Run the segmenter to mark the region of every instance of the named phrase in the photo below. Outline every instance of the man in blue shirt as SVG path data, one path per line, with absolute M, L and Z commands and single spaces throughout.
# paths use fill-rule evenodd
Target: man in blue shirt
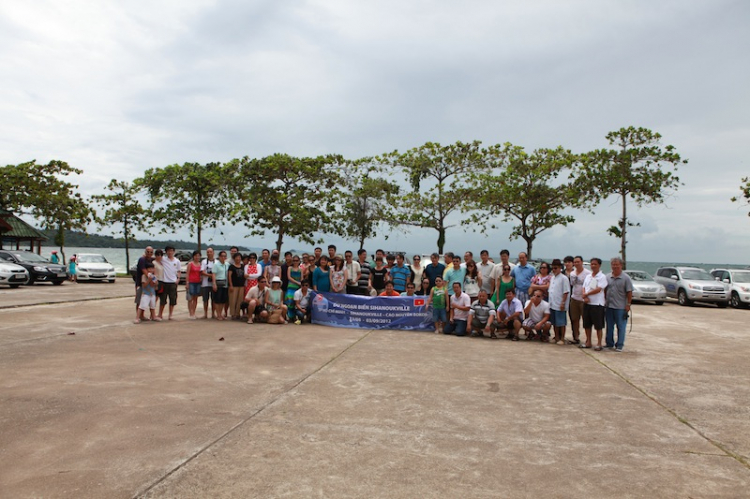
M 528 263 L 528 258 L 526 252 L 520 252 L 518 259 L 519 263 L 512 269 L 511 274 L 514 277 L 516 286 L 516 297 L 521 303 L 525 303 L 529 298 L 528 291 L 531 283 L 531 279 L 536 275 L 536 269 L 532 265 Z
M 436 276 L 442 278 L 445 270 L 445 265 L 439 262 L 439 255 L 436 253 L 432 253 L 431 258 L 431 263 L 425 266 L 423 275 L 427 277 L 430 283 L 429 288 L 426 292 L 428 295 L 434 285 Z
M 406 291 L 406 286 L 411 276 L 411 270 L 404 265 L 404 257 L 401 253 L 396 256 L 396 263 L 390 270 L 390 278 L 394 286 L 394 290 L 400 293 Z

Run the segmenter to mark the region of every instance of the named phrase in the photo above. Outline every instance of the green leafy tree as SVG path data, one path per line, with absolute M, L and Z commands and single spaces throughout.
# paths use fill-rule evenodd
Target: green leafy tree
M 92 201 L 96 202 L 103 206 L 104 212 L 102 216 L 97 216 L 96 221 L 100 227 L 111 227 L 116 224 L 121 226 L 119 233 L 122 234 L 125 243 L 126 269 L 130 269 L 130 261 L 129 254 L 130 242 L 135 240 L 133 230 L 146 231 L 153 225 L 150 214 L 142 205 L 137 197 L 139 186 L 127 182 L 112 179 L 106 188 L 111 193 L 92 196 Z
M 529 154 L 521 147 L 508 143 L 488 148 L 486 153 L 487 163 L 493 170 L 472 175 L 471 184 L 475 191 L 471 198 L 478 213 L 468 220 L 483 232 L 495 225 L 489 226 L 490 220 L 499 215 L 503 221 L 517 221 L 509 236 L 510 240 L 521 238 L 526 242 L 526 252 L 531 259 L 534 240 L 546 230 L 559 225 L 565 226 L 575 220 L 572 215 L 563 212 L 567 209 L 582 207 L 584 200 L 578 188 L 569 178 L 577 163 L 577 157 L 562 147 L 536 150 Z
M 232 190 L 234 204 L 233 215 L 243 219 L 250 230 L 249 235 L 263 236 L 267 231 L 276 234 L 276 249 L 281 251 L 285 237 L 292 237 L 309 244 L 315 244 L 323 240 L 314 236 L 315 232 L 337 233 L 335 215 L 340 193 L 338 189 L 340 182 L 337 166 L 343 163 L 343 159 L 337 156 L 326 156 L 297 158 L 284 154 L 276 154 L 260 159 L 243 158 L 229 163 L 236 174 Z
M 197 237 L 197 248 L 200 249 L 202 242 L 202 233 L 207 228 L 215 228 L 227 217 L 230 210 L 227 171 L 221 163 L 186 163 L 172 165 L 162 168 L 153 168 L 146 171 L 143 177 L 135 180 L 134 184 L 148 194 L 152 205 L 149 209 L 152 213 L 153 220 L 165 226 L 164 233 L 168 229 L 175 230 L 186 227 Z
M 60 248 L 63 261 L 65 261 L 64 238 L 65 230 L 80 230 L 85 231 L 95 213 L 77 190 L 75 185 L 65 180 L 68 176 L 81 174 L 82 170 L 74 168 L 63 161 L 54 160 L 42 165 L 37 165 L 35 160 L 17 165 L 8 165 L 0 169 L 0 207 L 8 210 L 30 215 L 39 220 L 43 228 L 56 230 L 55 242 Z
M 740 202 L 743 197 L 746 204 L 750 203 L 750 177 L 744 177 L 741 181 L 740 189 L 742 193 L 740 197 L 736 196 L 732 197 L 731 200 L 733 202 Z M 750 211 L 747 215 L 750 216 Z
M 376 237 L 379 226 L 394 218 L 394 206 L 400 192 L 399 186 L 386 178 L 378 176 L 377 169 L 367 166 L 371 160 L 367 157 L 357 162 L 348 164 L 345 169 L 344 176 L 345 192 L 341 199 L 340 234 L 344 237 L 358 242 L 361 250 L 367 239 Z
M 677 166 L 681 163 L 685 163 L 672 145 L 660 146 L 661 135 L 644 128 L 636 128 L 632 126 L 608 133 L 606 137 L 612 148 L 593 151 L 586 155 L 585 166 L 579 179 L 581 184 L 586 184 L 591 192 L 600 200 L 613 196 L 619 196 L 622 208 L 622 214 L 616 226 L 611 226 L 607 232 L 621 239 L 620 255 L 625 263 L 626 259 L 627 236 L 628 228 L 638 226 L 628 218 L 627 207 L 628 199 L 634 201 L 638 207 L 652 203 L 663 203 L 666 197 L 681 185 L 679 178 L 676 174 Z
M 466 181 L 470 174 L 485 169 L 480 141 L 464 143 L 460 142 L 445 146 L 430 142 L 403 153 L 396 151 L 383 155 L 379 158 L 382 163 L 397 169 L 396 175 L 402 173 L 409 180 L 412 190 L 400 198 L 395 208 L 395 215 L 389 223 L 433 229 L 438 232 L 437 244 L 439 252 L 443 252 L 446 239 L 446 230 L 456 225 L 447 223 L 448 217 L 455 212 L 462 212 L 467 205 L 467 195 L 469 191 Z

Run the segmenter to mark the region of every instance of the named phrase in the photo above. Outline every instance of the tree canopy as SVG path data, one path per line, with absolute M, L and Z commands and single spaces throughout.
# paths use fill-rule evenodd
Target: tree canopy
M 53 160 L 46 164 L 37 164 L 35 160 L 16 165 L 8 165 L 0 169 L 0 207 L 12 211 L 28 214 L 38 219 L 43 228 L 56 230 L 55 243 L 59 246 L 64 261 L 65 230 L 81 230 L 85 231 L 95 213 L 77 190 L 77 186 L 66 180 L 67 176 L 82 174 L 82 170 L 72 167 L 63 161 Z
M 612 195 L 620 197 L 622 209 L 622 215 L 617 224 L 610 227 L 607 232 L 621 239 L 620 255 L 626 264 L 627 228 L 639 225 L 630 221 L 627 214 L 627 200 L 631 199 L 638 206 L 653 203 L 663 203 L 666 197 L 681 185 L 679 178 L 676 174 L 677 165 L 685 163 L 672 145 L 660 146 L 661 135 L 645 128 L 636 128 L 632 126 L 608 133 L 606 137 L 612 149 L 595 150 L 587 154 L 584 162 L 585 166 L 579 179 L 580 185 L 586 185 L 588 189 L 597 199 L 602 200 Z
M 201 247 L 203 230 L 207 228 L 215 228 L 226 219 L 230 210 L 227 171 L 221 163 L 214 162 L 205 164 L 193 163 L 175 164 L 160 168 L 153 168 L 146 171 L 142 177 L 134 181 L 134 185 L 146 191 L 151 201 L 150 213 L 154 220 L 172 231 L 185 226 L 197 237 L 197 248 Z
M 484 163 L 480 140 L 467 143 L 460 142 L 444 146 L 437 143 L 430 142 L 402 153 L 396 151 L 382 155 L 379 159 L 382 163 L 396 168 L 396 182 L 398 186 L 400 174 L 412 190 L 399 198 L 399 202 L 394 207 L 394 216 L 390 223 L 433 229 L 438 232 L 437 247 L 442 254 L 446 240 L 446 231 L 455 225 L 448 224 L 447 219 L 453 213 L 468 208 L 466 181 L 470 173 L 486 169 Z
M 122 234 L 125 244 L 126 268 L 130 268 L 130 259 L 129 255 L 130 241 L 134 240 L 133 230 L 146 231 L 152 226 L 153 222 L 149 212 L 145 209 L 137 198 L 139 187 L 128 182 L 112 179 L 106 188 L 111 193 L 92 196 L 92 201 L 100 203 L 104 209 L 103 215 L 96 217 L 96 221 L 100 227 L 111 227 L 115 225 L 121 225 L 119 233 Z
M 276 234 L 276 248 L 280 251 L 286 236 L 293 237 L 309 244 L 314 244 L 323 240 L 314 236 L 315 232 L 337 232 L 334 226 L 337 222 L 334 216 L 340 193 L 340 179 L 335 166 L 344 162 L 341 156 L 325 156 L 297 158 L 286 154 L 275 154 L 261 159 L 244 158 L 230 162 L 232 170 L 236 170 L 231 191 L 235 202 L 232 216 L 241 219 L 250 230 L 249 235 L 264 235 L 267 231 Z
M 471 179 L 473 207 L 479 212 L 469 220 L 484 231 L 491 227 L 490 221 L 499 216 L 504 221 L 518 221 L 509 236 L 510 240 L 521 238 L 526 242 L 527 254 L 531 259 L 534 239 L 543 232 L 558 225 L 565 226 L 575 220 L 571 214 L 562 212 L 568 208 L 576 208 L 584 205 L 585 199 L 570 178 L 577 160 L 576 156 L 562 147 L 554 149 L 539 149 L 527 154 L 522 147 L 508 143 L 488 148 L 486 155 L 492 170 L 473 174 Z

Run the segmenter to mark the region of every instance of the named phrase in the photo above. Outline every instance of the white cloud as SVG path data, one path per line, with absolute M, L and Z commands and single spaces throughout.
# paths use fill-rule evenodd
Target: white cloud
M 10 1 L 0 6 L 0 147 L 3 163 L 59 158 L 86 170 L 80 187 L 89 194 L 102 188 L 112 177 L 131 180 L 148 168 L 189 161 L 223 161 L 246 155 L 262 156 L 276 152 L 305 155 L 336 152 L 355 157 L 418 146 L 427 141 L 482 140 L 486 144 L 510 141 L 530 149 L 560 145 L 579 151 L 606 146 L 604 134 L 626 125 L 646 126 L 660 132 L 690 163 L 679 170 L 685 185 L 665 204 L 630 209 L 633 220 L 643 224 L 631 232 L 630 255 L 643 260 L 702 260 L 707 251 L 728 262 L 743 262 L 750 244 L 747 212 L 729 201 L 748 170 L 746 159 L 749 67 L 744 63 L 750 5 L 741 1 L 596 2 L 592 1 L 470 2 L 425 1 L 364 3 L 343 1 L 246 2 L 217 0 L 156 2 Z M 543 233 L 534 247 L 544 257 L 550 248 L 571 248 L 566 253 L 615 254 L 619 243 L 603 232 L 619 218 L 618 206 L 606 202 L 593 214 L 581 213 L 573 226 Z M 523 249 L 521 242 L 507 242 L 509 226 L 486 237 L 453 229 L 448 234 L 448 246 Z M 435 232 L 414 230 L 407 236 L 397 234 L 372 246 L 401 246 L 413 253 L 433 250 Z M 228 238 L 242 236 L 244 229 L 227 230 Z

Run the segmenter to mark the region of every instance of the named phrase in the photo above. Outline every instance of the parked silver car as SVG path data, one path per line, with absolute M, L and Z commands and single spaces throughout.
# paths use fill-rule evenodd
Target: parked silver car
M 633 284 L 633 295 L 632 297 L 634 301 L 649 302 L 662 306 L 667 297 L 667 292 L 665 287 L 661 284 L 657 283 L 651 275 L 644 271 L 638 270 L 623 270 L 630 277 Z
M 715 303 L 718 307 L 723 308 L 727 307 L 729 303 L 729 285 L 715 279 L 710 273 L 703 269 L 695 267 L 687 267 L 675 266 L 673 267 L 662 267 L 657 270 L 655 281 L 663 285 L 666 289 L 668 297 L 677 299 L 680 305 L 685 306 L 691 305 L 695 302 Z
M 723 282 L 729 284 L 730 288 L 730 304 L 735 308 L 745 308 L 750 307 L 750 270 L 738 269 L 714 269 L 710 272 L 714 277 Z
M 8 285 L 12 288 L 17 288 L 21 285 L 26 284 L 30 278 L 29 272 L 23 267 L 19 265 L 5 261 L 0 259 L 0 285 Z

